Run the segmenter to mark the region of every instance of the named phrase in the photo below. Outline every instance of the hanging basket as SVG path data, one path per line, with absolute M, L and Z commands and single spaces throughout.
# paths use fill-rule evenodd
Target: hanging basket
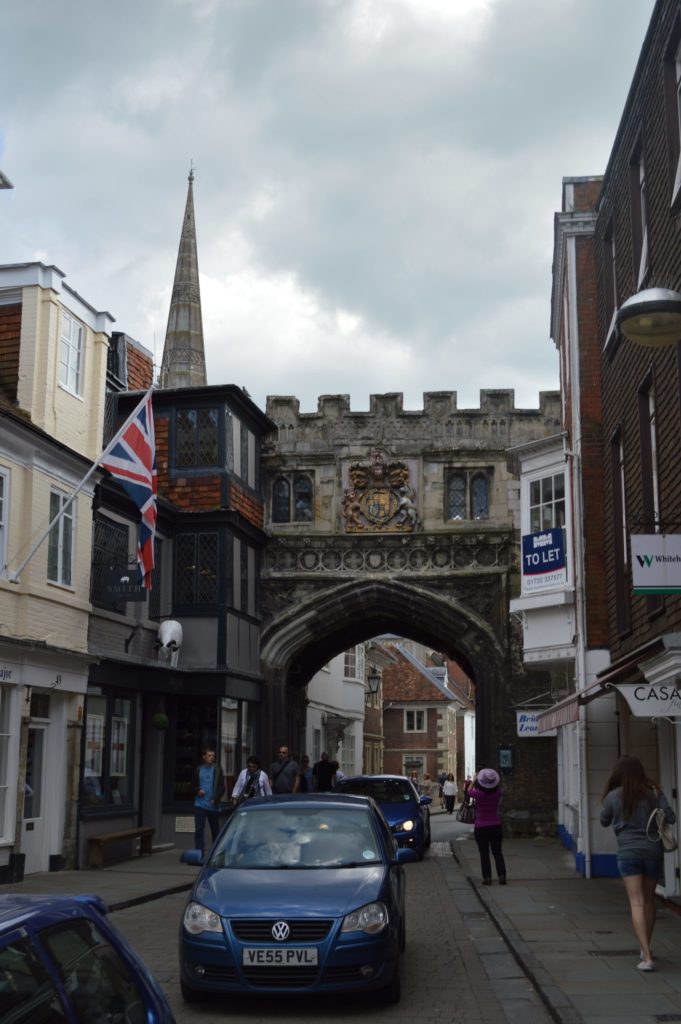
M 152 724 L 155 729 L 162 731 L 168 728 L 169 724 L 168 716 L 163 712 L 161 711 L 156 713 L 152 717 Z

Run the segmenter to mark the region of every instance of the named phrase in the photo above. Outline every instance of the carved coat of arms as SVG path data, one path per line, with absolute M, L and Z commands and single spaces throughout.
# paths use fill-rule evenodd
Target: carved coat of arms
M 354 462 L 348 469 L 348 485 L 344 490 L 341 513 L 345 522 L 345 532 L 385 531 L 390 532 L 413 532 L 420 523 L 415 503 L 415 492 L 410 481 L 410 470 L 405 462 L 397 461 L 387 462 L 380 449 L 373 449 L 370 453 L 368 462 Z

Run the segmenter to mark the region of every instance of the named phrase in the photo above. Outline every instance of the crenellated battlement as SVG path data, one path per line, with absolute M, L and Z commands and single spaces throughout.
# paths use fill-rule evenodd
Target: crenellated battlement
M 516 408 L 514 389 L 481 389 L 479 408 L 458 409 L 456 391 L 425 392 L 423 396 L 423 410 L 404 410 L 403 392 L 371 394 L 369 410 L 352 411 L 349 394 L 320 395 L 316 412 L 300 413 L 300 401 L 294 396 L 268 396 L 266 410 L 268 416 L 278 425 L 278 435 L 269 439 L 279 448 L 303 444 L 334 447 L 338 444 L 407 440 L 411 442 L 468 446 L 508 446 L 560 431 L 561 404 L 559 391 L 540 392 L 538 409 Z

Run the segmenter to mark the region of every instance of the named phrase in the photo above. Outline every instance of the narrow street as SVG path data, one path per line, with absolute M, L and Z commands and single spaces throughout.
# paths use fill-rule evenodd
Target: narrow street
M 253 997 L 232 997 L 195 1006 L 184 1006 L 179 991 L 177 941 L 179 923 L 186 895 L 173 895 L 112 914 L 112 920 L 131 941 L 165 989 L 178 1023 L 223 1020 L 227 1011 L 233 1022 L 285 1021 L 294 1018 L 303 1024 L 322 1021 L 337 1022 L 359 1017 L 380 1020 L 404 1019 L 418 1024 L 440 1020 L 444 1024 L 504 1024 L 522 1020 L 523 1024 L 546 1024 L 549 1016 L 451 856 L 449 840 L 469 829 L 439 815 L 433 817 L 433 846 L 422 863 L 407 864 L 408 892 L 407 947 L 402 966 L 402 1001 L 396 1006 L 383 1007 L 365 997 L 303 999 L 299 996 Z

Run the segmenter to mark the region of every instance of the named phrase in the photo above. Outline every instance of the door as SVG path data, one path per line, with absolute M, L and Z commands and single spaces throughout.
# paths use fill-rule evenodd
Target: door
M 26 856 L 24 868 L 25 874 L 47 870 L 47 803 L 45 789 L 46 778 L 47 724 L 29 724 L 25 769 L 25 784 L 21 850 Z

